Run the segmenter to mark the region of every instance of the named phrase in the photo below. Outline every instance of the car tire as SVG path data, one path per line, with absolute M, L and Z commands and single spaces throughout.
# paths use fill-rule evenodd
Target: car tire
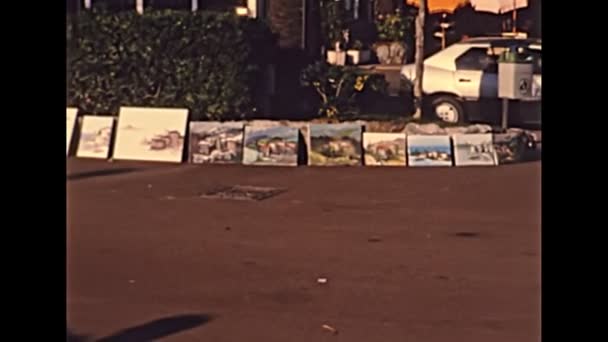
M 429 116 L 437 120 L 452 124 L 461 124 L 466 123 L 466 119 L 463 104 L 456 96 L 443 95 L 432 98 L 429 104 Z

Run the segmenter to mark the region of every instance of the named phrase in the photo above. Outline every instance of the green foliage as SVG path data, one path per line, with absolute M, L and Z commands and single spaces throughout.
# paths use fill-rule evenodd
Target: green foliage
M 387 83 L 382 75 L 366 73 L 362 70 L 355 67 L 331 65 L 323 61 L 320 61 L 310 65 L 302 71 L 301 78 L 301 85 L 314 88 L 321 98 L 321 104 L 319 110 L 319 115 L 330 119 L 341 118 L 351 115 L 355 115 L 359 113 L 359 109 L 356 103 L 356 95 L 366 91 L 378 92 L 383 94 L 386 93 Z
M 76 18 L 68 18 L 67 41 L 67 63 L 68 105 L 75 106 L 88 113 L 116 113 L 120 106 L 184 107 L 189 109 L 193 119 L 215 119 L 231 117 L 242 117 L 255 111 L 254 96 L 254 81 L 259 80 L 262 67 L 273 57 L 274 39 L 270 31 L 262 22 L 237 16 L 231 13 L 192 12 L 164 10 L 160 11 L 146 11 L 144 15 L 139 15 L 134 11 L 111 13 L 84 11 Z M 77 37 L 70 27 L 77 24 Z
M 376 24 L 378 33 L 378 38 L 382 41 L 387 41 L 394 42 L 392 41 L 404 42 L 408 37 L 408 35 L 414 35 L 414 17 L 404 15 L 401 11 L 397 10 L 394 14 L 389 14 L 377 20 Z

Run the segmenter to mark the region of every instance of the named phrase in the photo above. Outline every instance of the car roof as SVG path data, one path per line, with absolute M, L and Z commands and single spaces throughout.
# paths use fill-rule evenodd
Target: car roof
M 527 45 L 532 44 L 543 44 L 541 39 L 528 38 L 524 38 L 504 37 L 497 36 L 495 37 L 481 37 L 469 38 L 455 44 L 488 44 L 494 46 L 506 46 L 523 44 Z
M 445 49 L 441 50 L 425 59 L 424 65 L 433 67 L 447 69 L 452 71 L 456 69 L 455 62 L 456 58 L 472 47 L 508 47 L 514 45 L 522 46 L 523 45 L 535 50 L 541 50 L 542 43 L 540 39 L 528 39 L 508 37 L 478 37 L 472 38 L 453 44 L 449 46 Z

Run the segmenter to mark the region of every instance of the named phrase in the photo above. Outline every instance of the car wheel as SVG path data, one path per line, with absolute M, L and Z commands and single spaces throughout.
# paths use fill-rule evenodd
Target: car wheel
M 455 97 L 451 96 L 440 96 L 433 99 L 430 104 L 430 110 L 433 117 L 442 121 L 449 123 L 458 124 L 466 122 L 465 115 L 462 103 Z

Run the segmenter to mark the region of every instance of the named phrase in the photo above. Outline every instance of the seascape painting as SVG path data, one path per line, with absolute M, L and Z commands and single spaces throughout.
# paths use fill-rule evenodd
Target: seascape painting
M 432 166 L 452 166 L 451 138 L 446 135 L 407 135 L 408 166 L 416 167 L 419 166 Z

